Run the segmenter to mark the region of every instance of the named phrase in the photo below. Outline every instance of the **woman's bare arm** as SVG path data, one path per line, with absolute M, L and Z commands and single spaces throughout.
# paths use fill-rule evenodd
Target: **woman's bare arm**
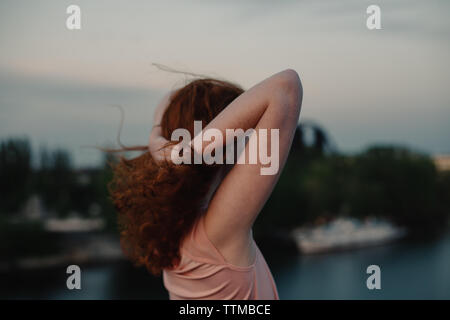
M 225 140 L 226 134 L 226 129 L 247 129 L 254 128 L 259 139 L 259 129 L 266 129 L 270 138 L 270 129 L 279 129 L 279 171 L 273 175 L 261 175 L 261 168 L 265 166 L 258 159 L 257 164 L 236 164 L 220 184 L 210 202 L 206 215 L 205 222 L 208 234 L 215 245 L 222 249 L 234 252 L 248 245 L 252 226 L 255 220 L 276 184 L 287 157 L 298 121 L 303 93 L 301 82 L 297 73 L 293 70 L 287 69 L 264 80 L 240 95 L 203 129 L 215 128 L 220 130 Z M 246 156 L 250 151 L 248 142 L 245 148 Z M 271 150 L 271 142 L 269 138 L 267 149 Z M 213 142 L 203 142 L 202 148 Z

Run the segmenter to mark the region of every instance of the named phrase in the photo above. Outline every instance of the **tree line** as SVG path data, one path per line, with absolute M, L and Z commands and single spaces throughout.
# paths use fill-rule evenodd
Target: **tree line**
M 288 229 L 341 215 L 361 218 L 372 216 L 384 217 L 417 233 L 429 233 L 447 225 L 450 209 L 450 172 L 438 172 L 430 156 L 399 146 L 373 146 L 355 155 L 348 155 L 337 152 L 324 130 L 313 124 L 298 125 L 291 151 L 279 181 L 256 223 L 255 228 L 261 232 L 270 231 L 275 227 Z M 111 177 L 111 170 L 107 161 L 114 161 L 114 156 L 105 154 L 103 163 L 94 169 L 75 170 L 69 153 L 61 149 L 51 150 L 41 147 L 35 160 L 29 141 L 25 138 L 10 138 L 0 142 L 0 190 L 2 197 L 0 204 L 0 218 L 10 217 L 19 212 L 31 195 L 39 195 L 46 210 L 59 217 L 64 217 L 74 211 L 88 217 L 94 203 L 112 231 L 115 227 L 115 213 L 107 194 L 107 184 Z M 79 179 L 83 175 L 89 179 Z

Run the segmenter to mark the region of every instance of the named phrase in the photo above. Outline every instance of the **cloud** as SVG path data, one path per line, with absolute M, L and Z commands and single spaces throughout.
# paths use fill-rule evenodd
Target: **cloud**
M 80 163 L 88 163 L 97 157 L 80 150 L 79 146 L 89 143 L 102 143 L 114 139 L 118 129 L 119 113 L 110 105 L 121 104 L 125 109 L 124 141 L 135 144 L 146 140 L 153 107 L 165 91 L 182 83 L 183 77 L 169 74 L 151 67 L 151 62 L 158 62 L 172 67 L 232 80 L 247 88 L 285 67 L 295 68 L 300 74 L 304 83 L 305 95 L 302 117 L 315 119 L 326 127 L 343 150 L 355 150 L 375 141 L 401 141 L 431 152 L 450 151 L 450 146 L 444 137 L 450 135 L 446 119 L 450 118 L 450 93 L 446 86 L 450 82 L 449 47 L 450 20 L 446 18 L 450 2 L 439 0 L 377 0 L 382 10 L 382 31 L 369 31 L 365 26 L 366 8 L 372 1 L 361 0 L 245 1 L 138 1 L 131 5 L 126 1 L 78 0 L 82 13 L 82 30 L 72 32 L 65 28 L 65 8 L 72 2 L 5 0 L 0 2 L 0 121 L 0 137 L 18 134 L 28 134 L 36 145 L 43 142 L 70 147 Z

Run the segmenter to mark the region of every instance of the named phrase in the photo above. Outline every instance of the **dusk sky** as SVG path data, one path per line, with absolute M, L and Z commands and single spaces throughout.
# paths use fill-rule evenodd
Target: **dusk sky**
M 357 152 L 372 144 L 399 144 L 432 154 L 450 154 L 450 19 L 450 2 L 443 0 L 399 0 L 377 1 L 350 0 L 256 1 L 98 1 L 47 1 L 1 0 L 0 8 L 0 139 L 11 137 L 28 137 L 36 150 L 41 145 L 64 148 L 72 153 L 76 166 L 96 165 L 101 155 L 99 151 L 82 147 L 86 145 L 106 146 L 115 143 L 121 113 L 112 105 L 121 105 L 126 113 L 121 142 L 128 145 L 147 144 L 154 108 L 165 92 L 182 84 L 188 77 L 159 70 L 152 63 L 159 63 L 173 68 L 225 79 L 241 84 L 246 89 L 274 73 L 287 68 L 294 68 L 302 79 L 304 94 L 301 121 L 314 121 L 326 130 L 341 152 Z M 81 30 L 67 30 L 66 25 L 66 9 L 71 3 L 81 7 Z M 381 7 L 381 30 L 369 30 L 366 26 L 366 9 L 371 3 Z

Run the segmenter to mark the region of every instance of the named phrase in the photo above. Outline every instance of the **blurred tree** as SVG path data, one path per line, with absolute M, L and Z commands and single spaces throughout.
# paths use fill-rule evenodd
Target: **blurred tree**
M 0 211 L 8 213 L 13 213 L 18 211 L 23 205 L 30 195 L 32 185 L 31 180 L 32 171 L 31 164 L 32 157 L 30 145 L 28 139 L 24 138 L 12 138 L 0 143 L 0 190 L 1 196 L 0 207 Z
M 444 171 L 438 173 L 437 184 L 438 185 L 437 190 L 437 201 L 440 205 L 441 209 L 447 217 L 450 217 L 450 171 Z
M 48 209 L 53 211 L 58 215 L 64 216 L 72 210 L 73 210 L 73 206 L 77 201 L 72 192 L 76 183 L 75 177 L 76 177 L 71 165 L 70 154 L 63 150 L 59 149 L 52 151 L 48 151 L 44 146 L 40 150 L 40 166 L 37 173 L 37 179 L 36 186 L 39 194 L 42 198 L 44 204 Z
M 438 173 L 432 160 L 426 155 L 414 152 L 402 147 L 388 146 L 374 146 L 356 156 L 340 155 L 334 152 L 324 131 L 317 126 L 308 124 L 297 128 L 287 163 L 273 192 L 268 200 L 255 224 L 256 233 L 269 233 L 275 228 L 289 229 L 324 218 L 330 218 L 340 215 L 348 215 L 360 218 L 370 216 L 381 216 L 410 229 L 413 234 L 431 234 L 441 227 L 446 227 L 450 211 L 450 173 Z M 312 129 L 314 139 L 308 143 L 305 132 Z
M 370 148 L 365 152 L 355 158 L 353 174 L 356 181 L 349 190 L 348 196 L 351 206 L 351 213 L 356 216 L 379 215 L 387 217 L 397 223 L 408 227 L 415 232 L 427 232 L 446 224 L 448 213 L 439 196 L 438 174 L 433 162 L 428 156 L 410 151 L 405 148 L 380 146 Z
M 323 156 L 324 154 L 334 153 L 334 148 L 327 133 L 318 125 L 312 122 L 306 122 L 297 126 L 296 131 L 294 135 L 292 146 L 290 153 L 291 154 L 301 155 L 303 160 L 308 159 L 311 157 Z

